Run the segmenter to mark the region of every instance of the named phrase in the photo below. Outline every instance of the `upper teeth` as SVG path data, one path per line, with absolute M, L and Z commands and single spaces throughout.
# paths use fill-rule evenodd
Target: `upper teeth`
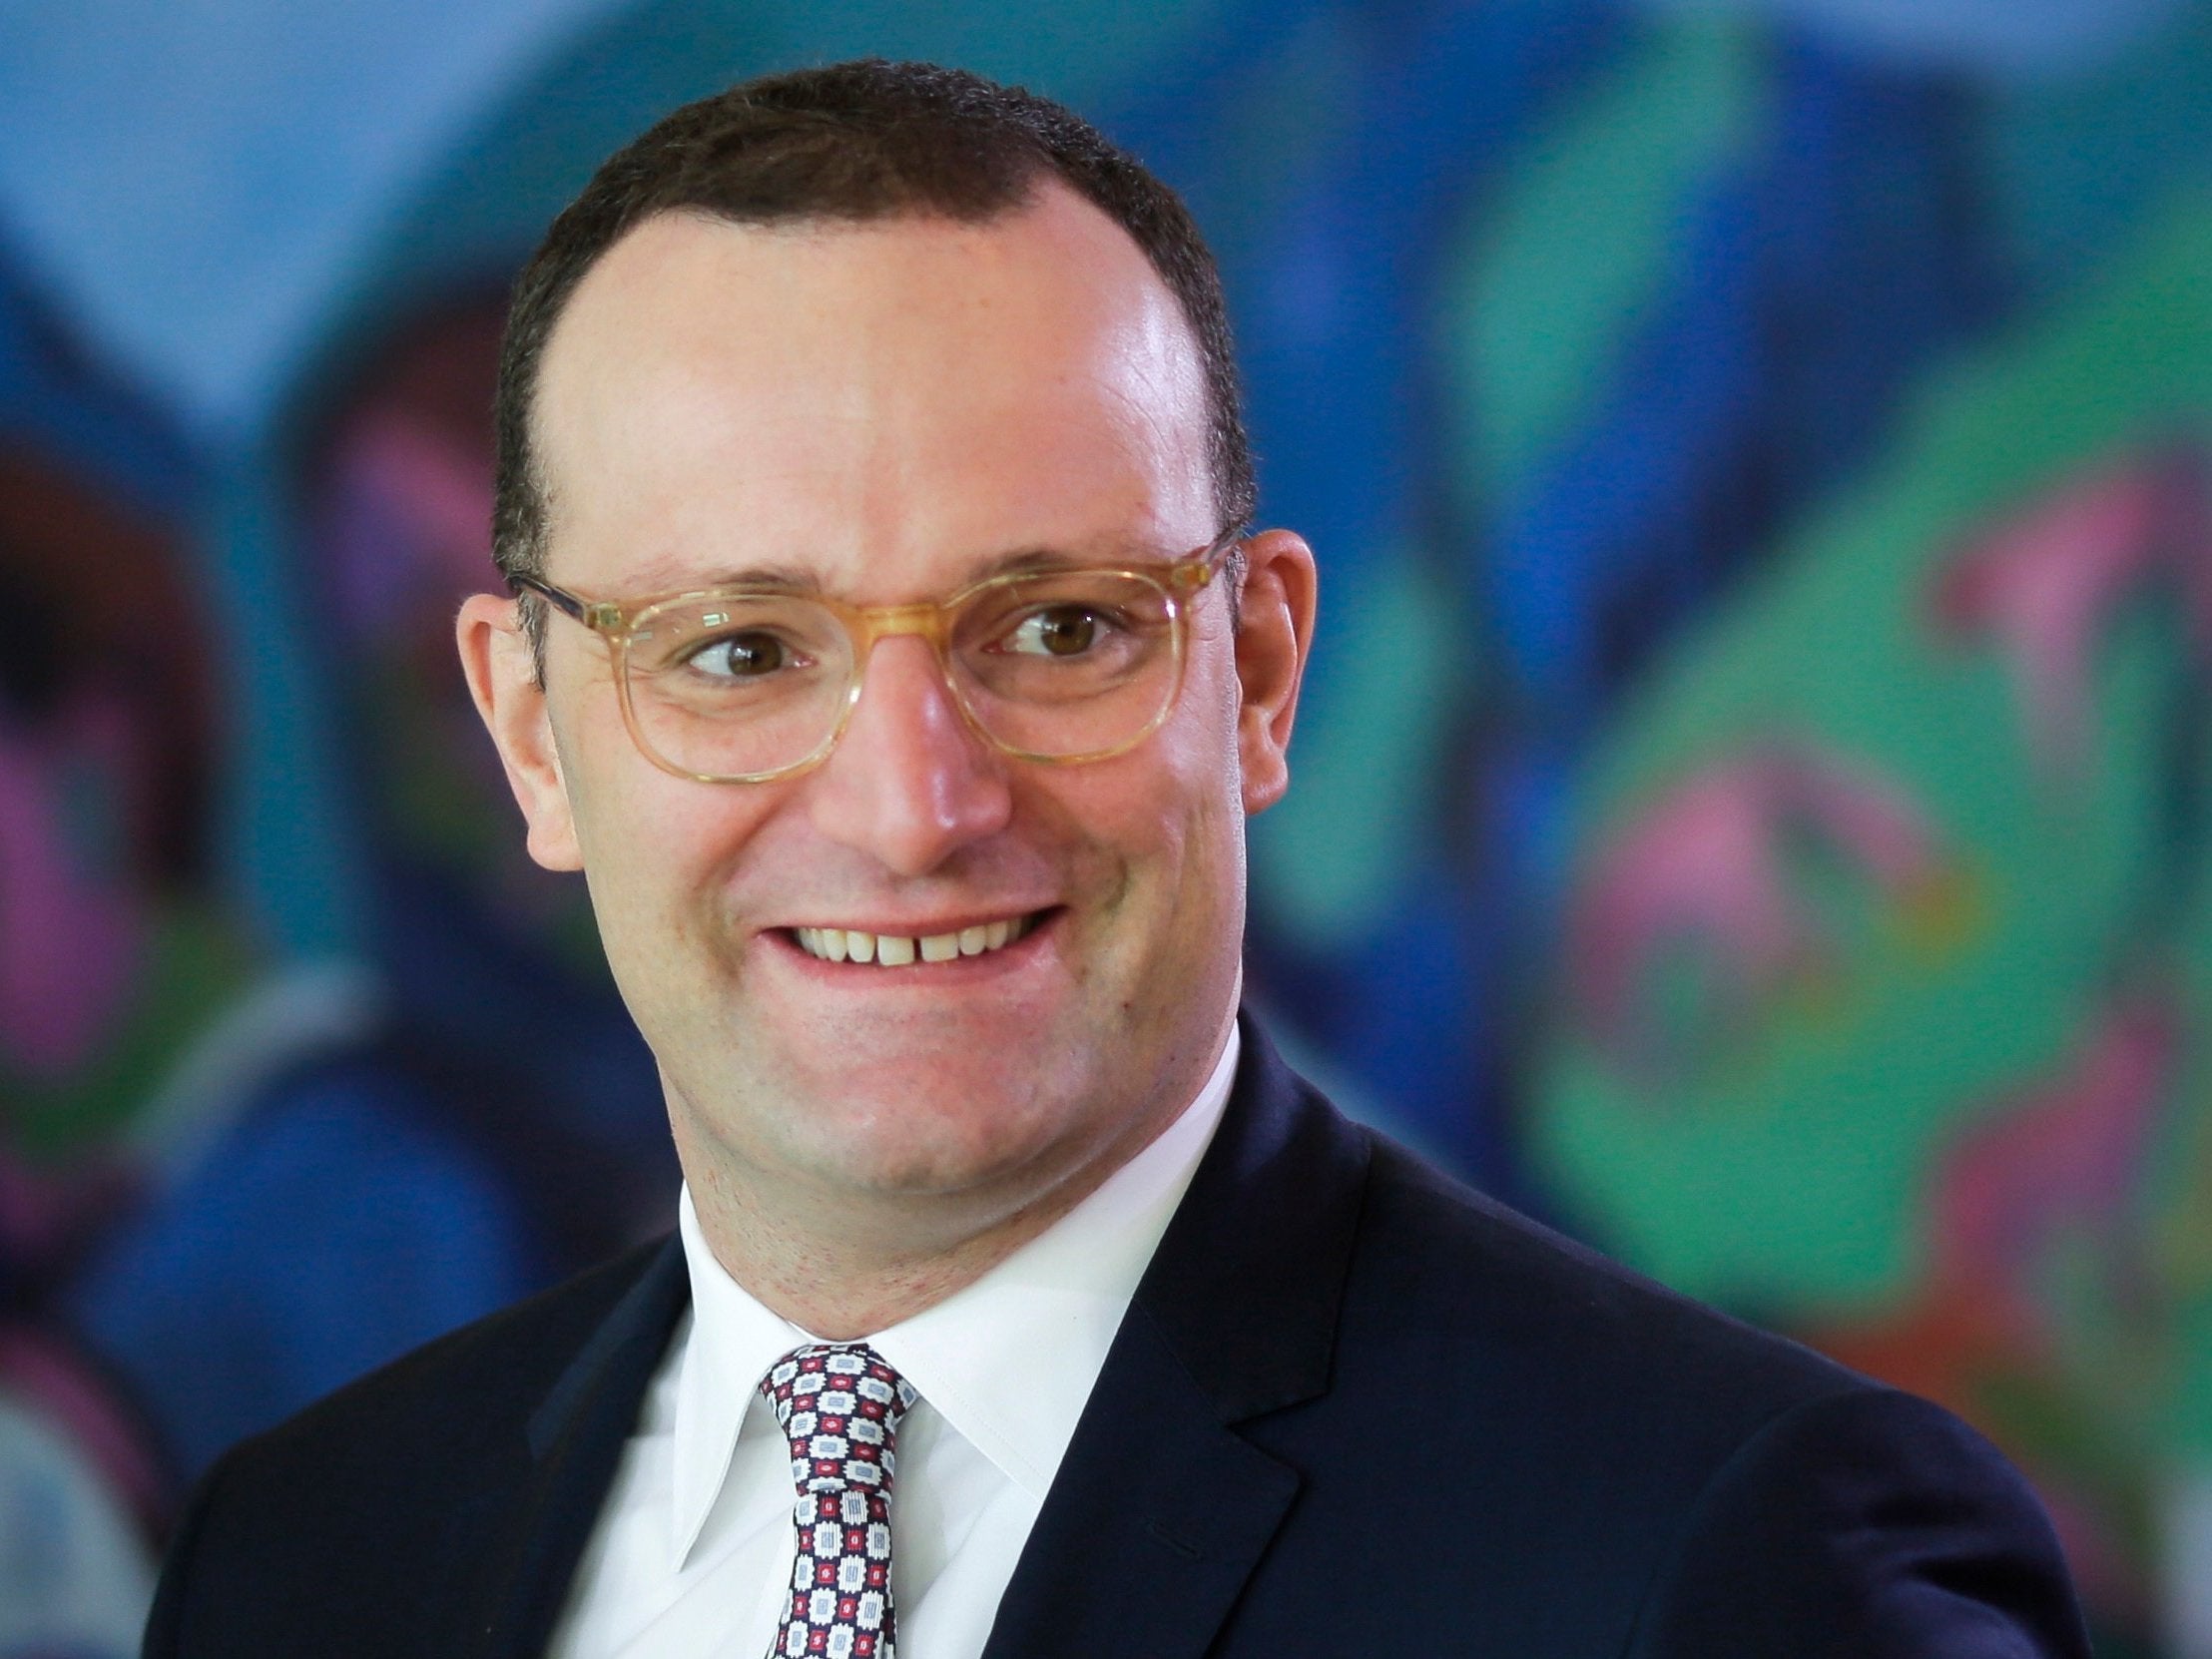
M 849 961 L 894 966 L 910 965 L 915 959 L 934 963 L 996 949 L 1029 930 L 1029 916 L 973 925 L 955 932 L 916 936 L 877 934 L 862 930 L 831 927 L 797 927 L 794 931 L 802 947 L 815 956 L 834 962 Z

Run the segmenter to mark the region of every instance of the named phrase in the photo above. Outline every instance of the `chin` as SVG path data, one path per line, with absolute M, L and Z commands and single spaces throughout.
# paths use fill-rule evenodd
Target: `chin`
M 1099 1120 L 1103 1104 L 1072 1080 L 1037 1075 L 1028 1044 L 1016 1052 L 999 1052 L 980 1065 L 974 1047 L 883 1068 L 843 1067 L 832 1077 L 781 1091 L 787 1120 L 825 1175 L 841 1172 L 858 1184 L 880 1191 L 952 1192 L 989 1184 L 1050 1157 L 1056 1146 L 1087 1138 L 1087 1126 Z
M 800 1103 L 838 1102 L 841 1115 L 874 1113 L 888 1120 L 923 1110 L 932 1118 L 970 1114 L 978 1101 L 1002 1102 L 1007 1113 L 1026 1115 L 1033 1097 L 1054 1092 L 1082 1092 L 1082 1078 L 1068 1075 L 1068 1056 L 1081 1051 L 1081 1045 L 1015 1009 L 990 1009 L 977 1016 L 968 1011 L 900 1021 L 857 1020 L 822 1030 L 815 1041 L 787 1051 L 785 1062 L 774 1069 L 786 1080 L 786 1091 Z

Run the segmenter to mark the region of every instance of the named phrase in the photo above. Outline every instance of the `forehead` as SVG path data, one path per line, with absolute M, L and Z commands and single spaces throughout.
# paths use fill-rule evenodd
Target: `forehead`
M 608 592 L 648 592 L 766 563 L 804 569 L 846 591 L 896 596 L 962 577 L 968 564 L 1023 551 L 1180 550 L 1212 536 L 1204 374 L 1182 309 L 1132 241 L 1100 212 L 1060 187 L 1046 186 L 1024 210 L 978 225 L 923 218 L 752 228 L 686 215 L 663 215 L 628 234 L 587 274 L 555 329 L 542 366 L 533 428 L 550 507 L 549 567 L 558 579 Z

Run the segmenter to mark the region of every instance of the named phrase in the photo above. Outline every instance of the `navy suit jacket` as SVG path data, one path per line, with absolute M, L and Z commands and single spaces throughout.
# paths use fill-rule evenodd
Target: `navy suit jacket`
M 1218 1134 L 1141 1284 L 1001 1605 L 985 1659 L 1269 1659 L 1415 1654 L 1490 1659 L 1981 1659 L 2088 1654 L 2055 1539 L 2035 1500 L 1993 1449 L 1949 1414 L 1660 1289 L 1450 1181 L 1339 1113 L 1280 1062 L 1248 1019 L 1240 1075 Z M 689 1294 L 674 1241 L 643 1250 L 429 1346 L 226 1455 L 203 1483 L 174 1542 L 147 1637 L 154 1657 L 537 1655 L 546 1645 L 643 1396 Z

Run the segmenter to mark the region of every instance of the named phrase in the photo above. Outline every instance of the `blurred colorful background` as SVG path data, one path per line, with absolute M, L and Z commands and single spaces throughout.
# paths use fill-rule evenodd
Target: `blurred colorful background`
M 228 1443 L 398 1351 L 668 1224 L 675 1176 L 650 1063 L 613 997 L 578 886 L 534 869 L 450 657 L 457 596 L 487 585 L 488 399 L 504 281 L 595 161 L 670 105 L 763 70 L 868 52 L 960 62 L 1072 101 L 1187 193 L 1224 260 L 1248 374 L 1266 520 L 1303 529 L 1324 559 L 1325 620 L 1288 803 L 1256 825 L 1251 990 L 1293 1054 L 1346 1104 L 1511 1201 L 1658 1276 L 1953 1405 L 2019 1459 L 2057 1517 L 2107 1656 L 2212 1657 L 2212 12 L 2203 0 L 14 0 L 0 11 L 0 1659 L 133 1653 L 163 1532 L 188 1481 Z

